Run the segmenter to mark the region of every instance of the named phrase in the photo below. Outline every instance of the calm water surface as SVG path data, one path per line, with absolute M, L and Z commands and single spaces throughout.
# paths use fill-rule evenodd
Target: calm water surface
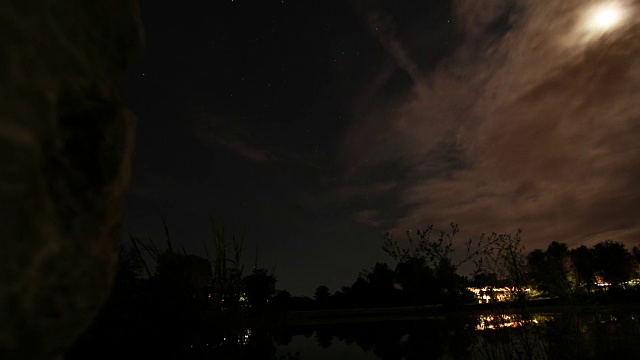
M 640 339 L 640 325 L 636 313 L 626 311 L 605 311 L 593 313 L 571 313 L 537 314 L 524 318 L 516 315 L 492 314 L 461 316 L 448 316 L 441 319 L 353 324 L 327 325 L 292 328 L 293 337 L 287 342 L 277 346 L 277 358 L 314 359 L 534 359 L 620 359 L 640 358 L 640 351 L 637 344 Z
M 235 328 L 212 323 L 204 324 L 197 328 L 187 324 L 172 324 L 154 332 L 159 324 L 153 324 L 134 338 L 97 336 L 86 341 L 87 346 L 78 348 L 67 356 L 67 360 L 84 359 L 139 359 L 143 358 L 164 359 L 308 359 L 351 359 L 355 360 L 374 359 L 529 359 L 640 359 L 640 310 L 631 310 L 627 307 L 580 311 L 574 309 L 550 314 L 535 314 L 527 317 L 497 313 L 443 315 L 438 318 L 337 324 L 244 328 L 239 325 Z

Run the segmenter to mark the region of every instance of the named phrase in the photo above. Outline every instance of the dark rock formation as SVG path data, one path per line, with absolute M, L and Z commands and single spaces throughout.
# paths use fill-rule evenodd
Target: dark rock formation
M 137 1 L 125 0 L 3 0 L 0 6 L 0 359 L 48 359 L 60 357 L 64 350 L 90 323 L 108 294 L 114 273 L 120 206 L 129 180 L 132 154 L 134 118 L 123 106 L 116 92 L 125 73 L 141 54 L 142 40 Z

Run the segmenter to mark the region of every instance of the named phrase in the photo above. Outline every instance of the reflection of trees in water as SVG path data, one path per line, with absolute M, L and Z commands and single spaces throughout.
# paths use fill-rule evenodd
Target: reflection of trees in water
M 268 360 L 285 359 L 299 359 L 299 355 L 291 354 L 277 354 L 277 345 L 290 343 L 292 339 L 292 332 L 287 329 L 279 329 L 256 326 L 247 327 L 246 322 L 211 322 L 207 324 L 193 320 L 170 320 L 164 317 L 163 320 L 150 322 L 147 326 L 137 328 L 140 332 L 135 335 L 119 336 L 107 333 L 86 343 L 90 346 L 75 349 L 66 355 L 68 360 L 89 358 L 94 359 L 194 359 L 264 359 Z
M 356 345 L 366 352 L 371 352 L 382 360 L 412 359 L 567 359 L 640 358 L 640 350 L 636 344 L 640 336 L 640 309 L 630 310 L 605 311 L 601 309 L 578 313 L 574 308 L 557 314 L 535 315 L 529 318 L 494 315 L 494 323 L 518 324 L 517 326 L 495 327 L 491 330 L 478 331 L 476 327 L 480 320 L 478 315 L 452 316 L 442 320 L 385 322 L 373 323 L 303 326 L 291 328 L 292 335 L 315 336 L 318 346 L 324 348 L 334 345 L 336 341 Z
M 553 320 L 545 327 L 546 337 L 549 341 L 550 353 L 554 354 L 554 357 L 572 359 L 596 359 L 609 358 L 613 359 L 632 358 L 640 358 L 640 349 L 637 344 L 640 334 L 640 311 L 636 309 L 615 309 L 610 311 L 596 311 L 588 313 L 566 313 L 555 315 Z
M 301 354 L 277 354 L 277 346 L 289 344 L 292 340 L 293 333 L 288 329 L 282 328 L 253 327 L 249 328 L 225 326 L 223 331 L 221 327 L 213 328 L 211 332 L 201 334 L 198 342 L 188 345 L 183 353 L 181 358 L 188 359 L 265 359 L 269 360 L 284 359 L 299 359 Z
M 526 319 L 516 328 L 497 328 L 491 331 L 479 331 L 470 352 L 471 358 L 480 359 L 495 358 L 534 359 L 597 359 L 640 358 L 640 350 L 635 343 L 640 336 L 640 326 L 639 309 L 622 309 L 618 306 L 617 310 L 593 309 L 586 311 L 578 311 L 578 308 L 567 308 L 562 312 L 540 316 L 534 316 L 530 319 Z M 532 322 L 537 319 L 537 323 Z
M 460 319 L 446 319 L 448 320 L 418 321 L 404 321 L 377 323 L 319 325 L 315 327 L 315 337 L 319 346 L 325 348 L 331 346 L 335 340 L 350 344 L 355 344 L 366 352 L 371 351 L 379 358 L 384 360 L 409 359 L 440 359 L 446 354 L 455 356 L 461 359 L 465 359 L 465 353 L 460 351 L 466 349 L 470 339 L 469 334 L 466 329 L 467 322 Z M 311 327 L 293 327 L 294 334 L 308 334 Z
M 317 342 L 320 347 L 324 348 L 328 348 L 332 346 L 333 342 L 333 337 L 332 333 L 325 328 L 320 328 L 315 332 Z
M 565 359 L 640 358 L 637 340 L 640 336 L 640 310 L 619 309 L 608 311 L 600 309 L 585 312 L 570 311 L 544 316 L 535 316 L 529 321 L 523 321 L 521 326 L 495 329 L 488 331 L 476 331 L 480 315 L 450 315 L 443 319 L 324 325 L 310 325 L 289 327 L 247 326 L 240 322 L 210 323 L 206 325 L 191 321 L 149 324 L 148 333 L 138 336 L 127 344 L 121 339 L 101 342 L 110 345 L 107 353 L 105 347 L 93 349 L 94 359 L 114 358 L 125 359 L 155 358 L 206 359 L 287 359 L 305 358 L 305 351 L 314 351 L 314 349 L 303 350 L 302 354 L 283 354 L 278 352 L 278 346 L 290 344 L 295 336 L 313 337 L 321 348 L 331 347 L 340 342 L 357 346 L 383 360 L 416 359 Z M 514 318 L 501 317 L 494 314 L 494 320 L 508 322 Z

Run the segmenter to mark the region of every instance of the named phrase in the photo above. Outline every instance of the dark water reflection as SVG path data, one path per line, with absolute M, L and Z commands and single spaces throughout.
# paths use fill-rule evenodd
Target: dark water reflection
M 510 314 L 491 314 L 460 316 L 452 315 L 435 320 L 405 321 L 357 324 L 329 325 L 315 326 L 313 333 L 310 328 L 294 328 L 294 341 L 288 345 L 279 347 L 280 354 L 295 350 L 300 352 L 301 358 L 316 359 L 315 353 L 336 347 L 338 351 L 323 351 L 332 358 L 371 359 L 623 359 L 640 358 L 640 325 L 637 311 L 619 310 L 577 312 L 568 310 L 553 314 L 536 314 L 526 317 Z M 359 348 L 360 352 L 351 352 L 349 357 L 340 357 L 346 346 Z M 310 337 L 312 333 L 316 344 L 302 341 L 301 337 Z
M 119 352 L 118 358 L 151 358 L 214 359 L 416 359 L 617 359 L 640 358 L 640 334 L 639 311 L 626 309 L 580 312 L 568 310 L 551 314 L 537 314 L 527 317 L 497 313 L 444 315 L 438 318 L 422 320 L 269 327 L 261 326 L 230 328 L 222 329 L 214 324 L 191 331 L 183 331 L 176 337 L 157 338 L 149 343 L 138 342 L 142 348 L 135 352 Z M 95 355 L 95 347 L 91 358 L 116 358 Z M 80 353 L 68 358 L 82 358 Z

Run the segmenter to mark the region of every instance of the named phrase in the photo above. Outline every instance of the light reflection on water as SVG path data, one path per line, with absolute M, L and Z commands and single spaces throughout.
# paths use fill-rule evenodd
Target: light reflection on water
M 228 345 L 237 343 L 241 346 L 248 346 L 251 342 L 252 328 L 244 328 L 241 333 L 231 334 L 222 336 L 222 338 L 217 341 L 204 342 L 199 344 L 190 344 L 189 348 L 192 349 L 199 347 L 204 348 L 221 348 Z
M 489 314 L 483 314 L 478 316 L 478 320 L 475 329 L 479 331 L 503 329 L 508 328 L 517 328 L 529 324 L 533 325 L 552 320 L 554 318 L 549 315 L 537 315 L 529 319 L 524 319 L 520 316 L 515 314 L 499 314 L 495 315 Z
M 276 360 L 287 359 L 352 359 L 357 360 L 413 358 L 418 355 L 428 354 L 434 359 L 454 359 L 517 358 L 517 353 L 530 352 L 533 359 L 566 358 L 571 359 L 599 359 L 610 351 L 628 352 L 629 335 L 640 333 L 637 317 L 630 314 L 596 313 L 585 314 L 537 313 L 527 317 L 519 314 L 497 312 L 493 314 L 460 315 L 418 320 L 290 326 L 278 329 L 240 328 L 234 334 L 226 333 L 219 343 L 208 341 L 200 347 L 201 353 L 224 359 L 244 358 L 249 359 L 267 358 Z
M 245 330 L 244 328 L 244 333 L 240 338 L 238 341 L 238 342 L 243 344 L 244 345 L 248 345 L 250 341 L 251 329 L 252 328 L 246 328 Z
M 150 345 L 120 351 L 124 356 L 108 358 L 133 359 L 146 358 L 213 359 L 266 359 L 273 360 L 351 359 L 355 360 L 428 358 L 435 359 L 510 359 L 525 351 L 535 354 L 531 359 L 565 359 L 640 358 L 640 349 L 636 345 L 640 332 L 640 309 L 599 309 L 595 311 L 571 311 L 570 307 L 563 312 L 525 315 L 498 312 L 492 313 L 455 313 L 422 319 L 373 321 L 346 321 L 342 323 L 285 325 L 261 324 L 229 324 L 222 326 L 217 324 L 193 329 L 183 328 L 170 334 L 164 341 L 144 343 Z M 93 348 L 87 348 L 86 352 L 68 360 L 88 358 Z

